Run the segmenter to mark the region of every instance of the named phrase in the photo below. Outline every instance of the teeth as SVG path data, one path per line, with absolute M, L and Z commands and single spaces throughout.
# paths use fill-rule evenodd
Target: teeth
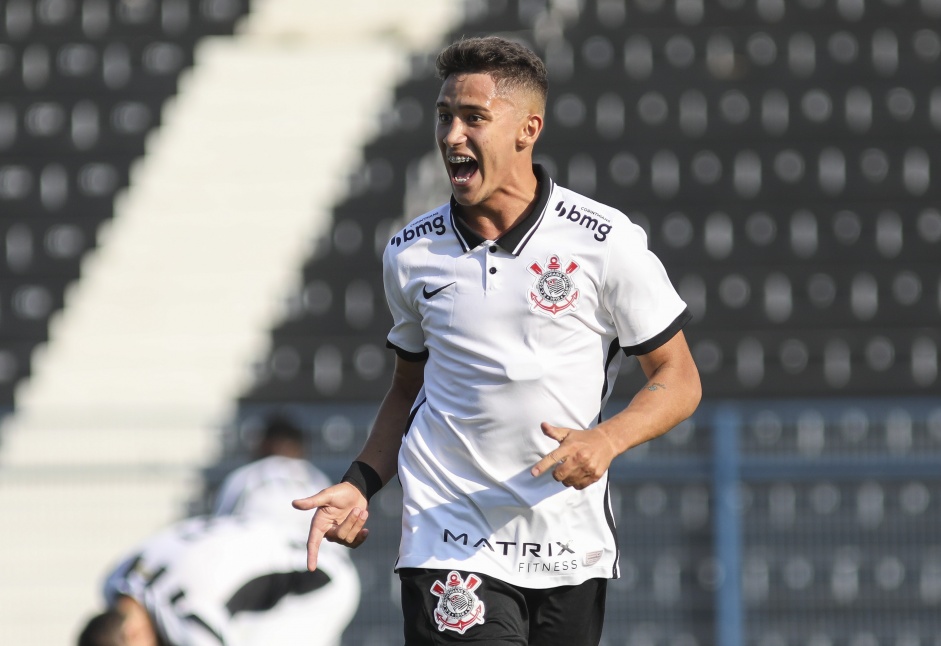
M 450 155 L 448 157 L 448 161 L 455 164 L 468 162 L 472 161 L 472 158 L 466 156 L 462 156 Z

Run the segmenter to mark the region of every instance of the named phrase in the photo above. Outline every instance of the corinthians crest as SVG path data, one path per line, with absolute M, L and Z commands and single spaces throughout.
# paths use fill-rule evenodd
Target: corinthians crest
M 537 262 L 533 262 L 529 267 L 530 272 L 535 275 L 536 279 L 529 293 L 531 310 L 535 312 L 541 312 L 555 318 L 567 310 L 572 310 L 576 309 L 579 292 L 573 281 L 572 275 L 579 269 L 579 265 L 573 260 L 564 266 L 557 255 L 550 255 L 544 268 Z
M 484 623 L 484 604 L 473 591 L 483 582 L 476 574 L 469 574 L 466 580 L 462 580 L 460 574 L 452 570 L 448 575 L 446 584 L 436 580 L 431 588 L 431 592 L 440 598 L 434 614 L 440 632 L 449 629 L 463 634 L 475 624 Z

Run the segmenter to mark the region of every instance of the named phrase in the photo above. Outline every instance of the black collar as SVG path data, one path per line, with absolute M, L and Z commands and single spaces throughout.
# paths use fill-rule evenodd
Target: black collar
M 543 217 L 552 189 L 553 182 L 546 170 L 540 164 L 533 164 L 533 171 L 538 181 L 536 202 L 533 208 L 526 218 L 515 225 L 494 242 L 504 250 L 516 256 L 520 254 L 525 245 L 534 233 Z M 467 225 L 461 214 L 462 207 L 456 201 L 452 195 L 450 202 L 450 208 L 452 224 L 459 242 L 465 252 L 478 246 L 486 240 Z

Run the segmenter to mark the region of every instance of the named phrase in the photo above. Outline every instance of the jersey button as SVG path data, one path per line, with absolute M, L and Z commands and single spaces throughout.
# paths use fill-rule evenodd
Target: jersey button
M 492 253 L 496 253 L 498 251 L 498 247 L 495 245 L 493 245 L 489 247 L 489 251 Z
M 491 274 L 493 274 L 497 273 L 497 269 L 496 267 L 491 267 L 489 270 L 490 275 Z

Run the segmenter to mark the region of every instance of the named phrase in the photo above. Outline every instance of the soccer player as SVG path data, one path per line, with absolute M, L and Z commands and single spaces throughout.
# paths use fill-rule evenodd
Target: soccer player
M 608 498 L 608 469 L 614 457 L 664 433 L 694 412 L 701 396 L 699 377 L 681 329 L 691 317 L 658 259 L 647 249 L 645 233 L 621 212 L 558 185 L 542 167 L 533 164 L 533 148 L 543 129 L 547 89 L 546 67 L 530 49 L 496 37 L 460 40 L 440 53 L 436 63 L 442 86 L 437 101 L 436 141 L 451 182 L 451 202 L 416 218 L 392 238 L 384 252 L 384 284 L 394 322 L 387 341 L 397 354 L 392 383 L 363 449 L 341 482 L 293 504 L 300 509 L 317 508 L 308 539 L 308 568 L 317 569 L 323 539 L 357 548 L 365 539 L 368 499 L 397 473 L 403 489 L 403 527 L 398 562 L 407 646 L 472 642 L 494 645 L 575 646 L 600 643 L 607 580 L 618 576 L 618 546 Z M 636 356 L 648 380 L 625 409 L 605 420 L 600 419 L 623 354 Z
M 276 523 L 294 525 L 301 536 L 306 535 L 310 521 L 292 509 L 286 502 L 304 494 L 329 486 L 330 482 L 326 475 L 305 458 L 306 448 L 303 431 L 286 417 L 275 416 L 266 420 L 261 436 L 254 450 L 254 460 L 228 474 L 216 492 L 212 513 L 216 515 L 237 515 L 267 518 Z
M 334 545 L 325 559 L 323 571 L 309 572 L 305 566 L 305 535 L 308 523 L 286 504 L 293 497 L 330 484 L 325 475 L 303 458 L 303 433 L 284 419 L 273 419 L 268 422 L 258 452 L 258 459 L 232 472 L 221 486 L 213 517 L 199 517 L 182 521 L 149 538 L 121 562 L 108 577 L 103 591 L 109 610 L 89 621 L 79 640 L 79 646 L 221 646 L 288 646 L 314 643 L 337 646 L 357 608 L 360 596 L 359 578 L 346 549 Z

